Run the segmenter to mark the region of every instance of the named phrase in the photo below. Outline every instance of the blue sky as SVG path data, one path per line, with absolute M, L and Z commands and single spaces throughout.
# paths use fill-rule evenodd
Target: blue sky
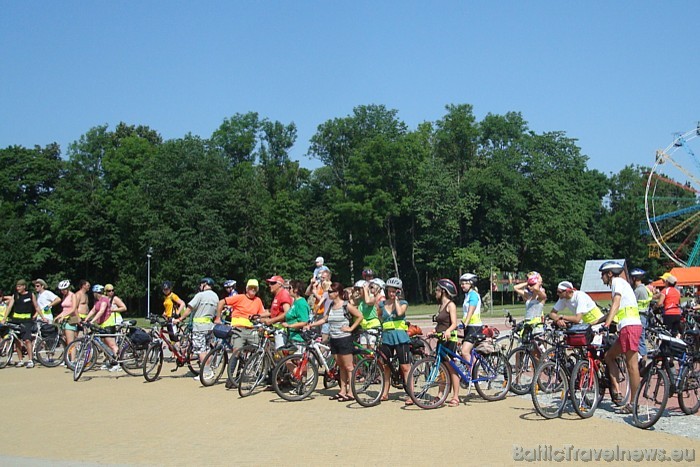
M 145 124 L 160 132 L 165 139 L 183 137 L 188 131 L 206 138 L 229 116 L 254 110 L 264 117 L 298 125 L 298 139 L 291 156 L 310 168 L 319 164 L 303 157 L 318 125 L 329 119 L 346 116 L 359 104 L 383 104 L 396 110 L 410 128 L 443 117 L 445 104 L 471 103 L 479 120 L 489 113 L 521 112 L 535 132 L 562 130 L 578 141 L 592 168 L 615 173 L 628 164 L 652 165 L 655 150 L 669 145 L 675 132 L 691 130 L 700 119 L 697 48 L 700 1 L 588 1 L 584 2 L 446 1 L 296 1 L 257 2 L 111 1 L 3 1 L 0 22 L 0 146 L 59 143 L 63 151 L 90 128 L 102 124 Z

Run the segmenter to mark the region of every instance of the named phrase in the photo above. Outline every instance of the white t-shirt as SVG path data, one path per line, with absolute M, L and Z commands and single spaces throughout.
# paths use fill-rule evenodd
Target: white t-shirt
M 620 277 L 613 277 L 611 285 L 612 293 L 612 297 L 614 300 L 615 295 L 620 295 L 620 309 L 631 307 L 637 308 L 638 304 L 633 290 L 627 281 Z M 628 317 L 622 319 L 618 324 L 618 328 L 619 330 L 628 325 L 641 325 L 641 321 L 639 317 L 633 318 Z
M 587 314 L 592 309 L 596 308 L 596 304 L 590 296 L 584 292 L 578 290 L 574 291 L 571 299 L 559 299 L 552 308 L 557 312 L 559 312 L 567 308 L 579 315 Z
M 39 307 L 42 311 L 44 315 L 48 320 L 51 324 L 53 322 L 53 318 L 52 311 L 50 305 L 54 300 L 58 298 L 54 293 L 49 290 L 44 290 L 37 295 L 37 303 Z M 49 307 L 48 311 L 43 311 L 48 305 Z

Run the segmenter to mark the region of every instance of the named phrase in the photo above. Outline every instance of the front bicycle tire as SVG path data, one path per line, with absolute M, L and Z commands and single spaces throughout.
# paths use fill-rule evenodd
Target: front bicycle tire
M 644 377 L 634 397 L 633 404 L 633 419 L 636 426 L 645 429 L 652 427 L 659 419 L 662 416 L 668 402 L 670 390 L 670 381 L 668 376 L 666 370 L 657 366 L 652 366 Z
M 615 364 L 615 368 L 618 373 L 618 383 L 622 396 L 622 400 L 617 402 L 613 401 L 614 404 L 618 406 L 624 406 L 628 404 L 633 396 L 631 393 L 631 390 L 629 382 L 629 376 L 626 362 L 623 355 L 621 355 L 616 358 Z
M 572 371 L 569 388 L 571 402 L 576 413 L 582 418 L 590 418 L 596 410 L 601 400 L 600 387 L 598 379 L 597 372 L 592 369 L 588 359 L 577 362 Z
M 205 363 L 200 372 L 200 381 L 203 386 L 208 387 L 216 384 L 226 369 L 228 362 L 228 354 L 225 347 L 222 345 L 217 345 L 206 354 L 204 361 Z
M 283 358 L 276 365 L 272 372 L 272 386 L 278 396 L 287 401 L 299 401 L 309 397 L 317 385 L 319 376 L 319 370 L 315 361 L 309 358 L 304 361 L 303 355 L 294 354 Z
M 90 341 L 92 339 L 83 337 L 74 340 L 72 343 L 67 346 L 64 352 L 64 362 L 66 363 L 66 367 L 71 371 L 73 371 L 75 367 L 75 362 L 81 346 L 86 342 Z M 97 362 L 98 356 L 100 352 L 97 348 L 93 346 L 93 350 L 91 353 L 91 358 L 86 367 L 82 371 L 90 371 Z
M 14 350 L 13 340 L 10 336 L 3 338 L 0 342 L 0 368 L 5 368 L 9 363 L 12 357 Z
M 161 341 L 150 343 L 147 349 L 143 361 L 143 373 L 144 379 L 148 382 L 152 382 L 158 379 L 162 368 L 164 354 Z
M 76 359 L 74 368 L 73 373 L 73 379 L 77 382 L 80 378 L 88 365 L 92 356 L 95 352 L 91 341 L 86 341 L 79 346 L 78 354 Z
M 511 352 L 507 357 L 508 362 L 511 367 L 511 384 L 510 391 L 517 395 L 524 395 L 530 393 L 535 367 L 535 360 L 530 350 L 526 347 L 518 347 Z
M 443 361 L 438 366 L 436 357 L 426 357 L 414 363 L 411 368 L 409 373 L 407 393 L 415 405 L 423 409 L 433 409 L 442 406 L 450 393 L 451 387 L 451 379 L 447 366 Z
M 232 356 L 227 367 L 227 374 L 226 389 L 236 388 L 239 383 L 243 367 L 248 358 L 255 353 L 258 347 L 254 345 L 245 345 L 237 351 L 237 355 L 235 359 L 232 354 Z
M 535 410 L 541 416 L 548 419 L 552 419 L 560 416 L 564 409 L 568 396 L 568 378 L 564 366 L 557 359 L 542 361 L 535 371 L 531 388 L 531 396 Z
M 35 350 L 36 358 L 43 366 L 50 367 L 56 367 L 62 363 L 66 347 L 65 341 L 62 337 L 59 336 L 47 339 L 43 339 L 36 345 Z
M 330 389 L 338 385 L 339 381 L 340 370 L 334 357 L 335 356 L 331 356 L 326 359 L 328 370 L 323 373 L 323 385 L 325 389 Z
M 194 376 L 198 376 L 201 370 L 199 362 L 199 358 L 198 354 L 194 353 L 192 349 L 192 343 L 190 334 L 184 334 L 180 339 L 180 344 L 181 352 L 184 353 L 188 368 Z
M 381 401 L 385 383 L 386 385 L 384 372 L 375 357 L 366 357 L 358 362 L 352 373 L 350 384 L 352 393 L 355 400 L 363 407 L 372 407 L 378 405 Z
M 680 377 L 680 389 L 678 392 L 678 399 L 679 405 L 683 412 L 689 415 L 697 413 L 700 408 L 700 400 L 699 396 L 700 390 L 700 360 L 696 360 L 690 362 L 683 370 Z
M 131 341 L 127 339 L 120 350 L 118 358 L 122 369 L 128 374 L 132 376 L 139 376 L 143 374 L 143 358 L 146 350 L 136 348 Z
M 484 399 L 488 401 L 496 401 L 504 399 L 509 391 L 511 378 L 511 369 L 505 357 L 500 353 L 496 352 L 477 358 L 472 371 L 472 380 L 478 394 Z
M 255 393 L 258 388 L 261 387 L 265 378 L 266 368 L 269 364 L 265 362 L 267 359 L 264 350 L 259 350 L 248 358 L 242 369 L 238 387 L 239 397 L 246 397 Z

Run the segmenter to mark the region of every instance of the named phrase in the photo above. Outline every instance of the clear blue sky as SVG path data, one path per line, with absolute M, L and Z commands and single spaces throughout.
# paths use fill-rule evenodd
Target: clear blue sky
M 535 1 L 395 1 L 209 1 L 205 2 L 163 1 L 5 1 L 0 9 L 0 146 L 59 143 L 64 150 L 94 125 L 124 123 L 149 125 L 167 139 L 181 137 L 189 132 L 208 138 L 226 116 L 251 111 L 282 123 L 296 122 L 299 137 L 291 156 L 311 168 L 319 163 L 305 159 L 309 139 L 324 120 L 348 115 L 359 104 L 382 104 L 399 111 L 399 117 L 414 129 L 420 122 L 441 119 L 446 104 L 471 103 L 479 120 L 489 113 L 521 112 L 534 132 L 562 130 L 578 141 L 592 168 L 612 173 L 631 163 L 651 165 L 655 150 L 669 145 L 673 132 L 691 130 L 700 118 L 699 62 L 697 54 L 700 1 Z

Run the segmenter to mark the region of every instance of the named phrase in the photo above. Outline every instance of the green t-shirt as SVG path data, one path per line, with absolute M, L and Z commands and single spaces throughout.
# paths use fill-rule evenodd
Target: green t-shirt
M 362 313 L 364 320 L 369 320 L 378 318 L 375 306 L 373 305 L 368 305 L 364 300 L 360 300 L 358 307 L 359 311 Z
M 293 303 L 291 308 L 287 312 L 285 316 L 285 322 L 290 325 L 302 322 L 306 323 L 309 321 L 310 309 L 308 302 L 303 298 L 297 298 Z M 303 342 L 303 339 L 299 330 L 295 329 L 290 329 L 290 339 L 299 342 Z

